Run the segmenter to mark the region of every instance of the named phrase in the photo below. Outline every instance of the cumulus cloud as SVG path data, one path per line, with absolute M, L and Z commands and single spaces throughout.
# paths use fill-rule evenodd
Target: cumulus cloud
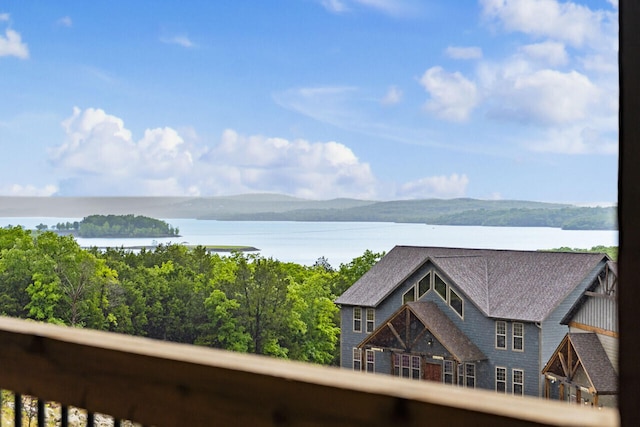
M 198 148 L 189 146 L 179 132 L 169 127 L 147 129 L 137 141 L 121 119 L 102 110 L 90 108 L 83 110 L 75 108 L 71 117 L 62 123 L 67 136 L 65 142 L 50 151 L 50 161 L 57 171 L 66 177 L 60 184 L 60 195 L 182 195 L 205 196 L 254 192 L 277 192 L 310 198 L 350 197 L 373 198 L 376 194 L 376 180 L 368 164 L 360 161 L 350 148 L 335 141 L 317 142 L 258 136 L 243 136 L 230 129 L 224 132 L 220 139 Z
M 417 180 L 405 183 L 399 186 L 397 193 L 398 197 L 403 199 L 424 198 L 453 198 L 465 196 L 469 180 L 465 174 L 460 175 L 456 174 L 448 176 L 435 176 L 422 178 Z
M 566 124 L 587 119 L 593 107 L 597 106 L 601 101 L 600 90 L 588 77 L 575 71 L 564 72 L 548 69 L 544 69 L 531 72 L 509 76 L 504 74 L 496 84 L 500 86 L 494 93 L 494 104 L 491 108 L 494 116 L 545 125 L 551 125 Z
M 336 142 L 311 142 L 304 140 L 289 141 L 285 139 L 256 136 L 245 137 L 232 130 L 226 130 L 220 143 L 212 148 L 203 159 L 203 169 L 207 171 L 208 179 L 205 186 L 218 194 L 222 188 L 235 194 L 249 191 L 268 192 L 279 192 L 307 198 L 348 197 L 370 198 L 375 195 L 375 179 L 369 165 L 360 161 L 352 151 L 344 145 Z
M 383 105 L 391 105 L 398 104 L 401 100 L 403 95 L 401 90 L 395 86 L 392 86 L 388 88 L 387 92 L 381 102 L 382 102 Z
M 551 66 L 558 66 L 567 64 L 569 60 L 567 52 L 563 43 L 552 41 L 544 41 L 546 42 L 524 45 L 519 50 L 532 59 L 540 61 Z
M 142 139 L 135 141 L 130 130 L 125 128 L 123 120 L 100 109 L 89 108 L 83 111 L 74 107 L 73 115 L 62 123 L 67 135 L 65 143 L 50 150 L 50 161 L 54 167 L 68 176 L 62 189 L 70 192 L 92 190 L 99 194 L 109 193 L 118 194 L 121 189 L 126 195 L 137 194 L 155 195 L 160 194 L 176 194 L 182 190 L 177 183 L 187 175 L 193 163 L 191 153 L 184 145 L 184 141 L 176 131 L 170 128 L 159 128 L 146 130 Z
M 21 35 L 17 32 L 9 28 L 6 28 L 3 37 L 0 33 L 0 57 L 5 56 L 13 56 L 22 59 L 27 59 L 29 56 L 29 52 L 27 44 L 22 41 Z M 0 22 L 8 22 L 10 18 L 9 14 L 5 13 L 0 14 Z
M 442 67 L 437 66 L 429 69 L 425 72 L 420 80 L 420 84 L 424 87 L 429 94 L 430 98 L 424 107 L 430 112 L 441 118 L 452 121 L 462 121 L 466 120 L 473 109 L 479 102 L 479 95 L 475 83 L 467 79 L 459 72 L 450 73 L 445 71 Z
M 575 47 L 580 47 L 588 43 L 597 42 L 602 36 L 602 26 L 604 22 L 611 18 L 611 14 L 601 11 L 593 11 L 586 6 L 570 2 L 561 3 L 555 0 L 481 0 L 482 10 L 484 16 L 488 21 L 496 23 L 507 31 L 516 31 L 539 37 L 548 37 L 565 42 Z
M 483 56 L 481 47 L 464 47 L 450 46 L 446 48 L 445 53 L 448 57 L 455 59 L 479 59 Z

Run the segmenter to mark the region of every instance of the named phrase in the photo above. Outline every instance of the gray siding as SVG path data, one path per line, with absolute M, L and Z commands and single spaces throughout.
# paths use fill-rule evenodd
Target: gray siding
M 538 370 L 538 375 L 541 379 L 541 372 L 545 364 L 551 357 L 569 329 L 567 326 L 560 324 L 561 321 L 586 290 L 597 280 L 597 276 L 605 265 L 604 261 L 586 277 L 582 281 L 551 313 L 541 324 L 542 329 L 540 362 L 540 366 Z
M 586 301 L 571 320 L 582 324 L 591 326 L 602 329 L 607 331 L 618 332 L 618 321 L 617 302 L 615 297 L 610 298 L 604 297 L 605 291 L 600 283 L 594 292 L 603 295 L 603 297 L 591 296 L 586 296 Z

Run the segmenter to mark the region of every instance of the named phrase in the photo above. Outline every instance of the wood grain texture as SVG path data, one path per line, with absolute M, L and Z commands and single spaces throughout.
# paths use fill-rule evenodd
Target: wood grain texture
M 582 426 L 618 426 L 618 413 L 614 410 L 596 410 L 531 398 L 520 398 L 449 386 L 311 365 L 109 333 L 70 328 L 0 317 L 0 387 L 150 425 L 163 426 L 247 425 L 256 426 L 387 426 L 452 425 L 507 426 L 549 425 Z

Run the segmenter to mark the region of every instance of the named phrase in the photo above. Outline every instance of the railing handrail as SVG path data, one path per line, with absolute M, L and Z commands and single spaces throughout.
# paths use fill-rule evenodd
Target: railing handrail
M 0 387 L 54 401 L 150 425 L 164 426 L 231 425 L 373 425 L 461 425 L 522 426 L 526 425 L 575 426 L 618 426 L 618 411 L 609 408 L 594 409 L 534 398 L 507 396 L 483 390 L 470 390 L 447 385 L 355 372 L 344 369 L 321 366 L 104 332 L 58 326 L 0 316 Z

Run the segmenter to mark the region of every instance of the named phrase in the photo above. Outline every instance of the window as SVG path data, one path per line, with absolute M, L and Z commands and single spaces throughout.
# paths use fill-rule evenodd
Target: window
M 512 328 L 513 332 L 513 336 L 512 349 L 515 351 L 524 351 L 524 328 L 522 323 L 513 323 Z
M 507 336 L 506 327 L 506 321 L 496 321 L 495 328 L 496 326 L 496 340 L 495 345 L 497 349 L 507 349 L 506 340 Z
M 366 371 L 369 372 L 375 372 L 375 354 L 373 350 L 366 350 Z
M 457 293 L 450 288 L 449 289 L 449 304 L 458 315 L 462 318 L 464 317 L 463 314 L 463 309 L 464 305 L 463 301 L 461 297 L 457 295 Z
M 523 395 L 524 389 L 524 371 L 520 369 L 513 369 L 512 374 L 512 390 L 514 395 Z
M 353 370 L 358 371 L 362 369 L 361 359 L 362 355 L 361 349 L 357 348 L 353 348 Z
M 421 368 L 420 357 L 418 356 L 411 356 L 411 378 L 417 380 L 419 380 L 421 376 Z
M 360 307 L 354 307 L 353 310 L 353 331 L 356 332 L 361 332 L 362 328 L 361 327 L 362 315 L 362 311 Z
M 410 289 L 403 294 L 402 300 L 403 304 L 405 304 L 409 302 L 415 301 L 415 287 L 411 287 Z
M 460 363 L 458 366 L 458 385 L 461 386 L 471 388 L 475 388 L 475 377 L 476 372 L 474 363 Z
M 403 353 L 394 353 L 393 357 L 394 361 L 394 375 L 401 377 L 408 378 L 416 379 L 417 380 L 421 378 L 421 360 L 420 356 Z
M 471 363 L 465 363 L 465 383 L 466 387 L 471 388 L 475 388 L 475 364 Z
M 443 365 L 443 382 L 447 384 L 453 384 L 454 382 L 454 362 L 450 360 L 444 360 Z
M 507 369 L 503 367 L 496 367 L 496 377 L 495 382 L 496 380 L 495 388 L 496 386 L 496 392 L 502 393 L 506 393 L 506 375 Z
M 434 286 L 435 290 L 442 299 L 446 301 L 447 299 L 447 286 L 445 282 L 440 278 L 438 274 L 435 274 L 435 280 Z
M 419 281 L 418 286 L 418 299 L 420 298 L 431 289 L 431 273 L 427 273 L 427 275 L 425 276 Z
M 369 333 L 373 332 L 373 331 L 375 327 L 375 310 L 372 308 L 367 308 L 366 311 L 366 332 Z

